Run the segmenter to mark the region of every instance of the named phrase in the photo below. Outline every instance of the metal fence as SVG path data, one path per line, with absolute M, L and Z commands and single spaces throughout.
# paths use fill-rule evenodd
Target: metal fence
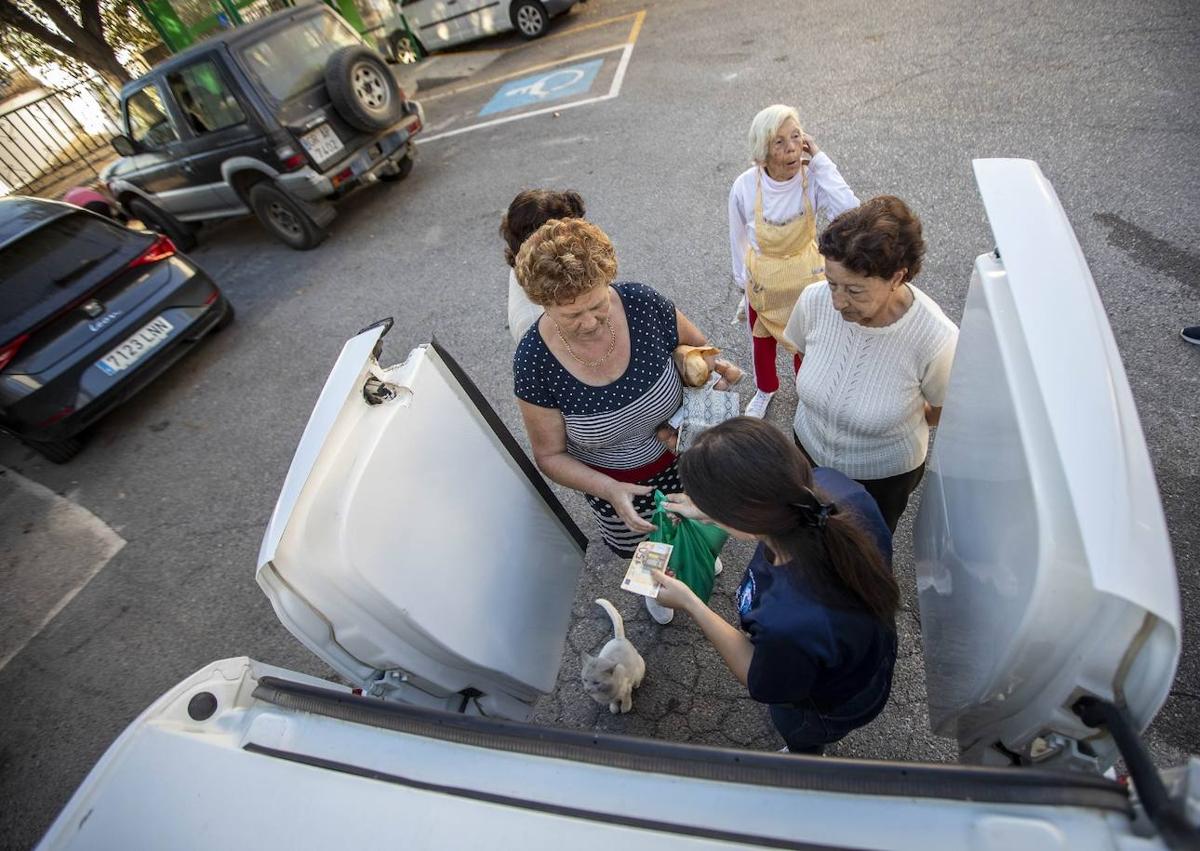
M 120 131 L 116 119 L 119 103 L 117 95 L 99 77 L 62 89 L 49 91 L 37 90 L 10 99 L 0 110 L 0 194 L 58 194 L 74 183 L 83 183 L 94 179 L 106 162 L 116 157 L 109 141 Z

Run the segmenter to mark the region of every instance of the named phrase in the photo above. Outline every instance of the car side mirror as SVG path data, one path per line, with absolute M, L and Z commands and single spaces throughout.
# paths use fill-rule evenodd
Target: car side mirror
M 136 154 L 137 150 L 133 141 L 128 137 L 124 135 L 117 135 L 111 139 L 112 146 L 119 155 L 126 156 L 132 156 Z

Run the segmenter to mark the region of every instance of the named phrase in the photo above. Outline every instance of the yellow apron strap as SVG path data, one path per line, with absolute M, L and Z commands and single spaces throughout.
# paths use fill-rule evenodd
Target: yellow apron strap
M 780 340 L 797 299 L 806 286 L 824 276 L 824 262 L 817 248 L 813 206 L 808 196 L 808 171 L 803 170 L 802 187 L 804 213 L 791 221 L 778 225 L 766 221 L 763 214 L 761 167 L 756 174 L 755 219 L 755 240 L 759 250 L 747 249 L 747 300 L 757 315 L 752 332 L 755 337 L 774 337 Z

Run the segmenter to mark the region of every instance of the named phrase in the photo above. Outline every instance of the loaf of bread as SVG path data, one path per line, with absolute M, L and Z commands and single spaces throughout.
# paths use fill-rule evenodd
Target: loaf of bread
M 720 352 L 719 348 L 709 346 L 699 347 L 684 345 L 680 345 L 674 351 L 673 355 L 677 369 L 685 386 L 692 387 L 702 387 L 706 384 L 715 365 L 716 357 Z

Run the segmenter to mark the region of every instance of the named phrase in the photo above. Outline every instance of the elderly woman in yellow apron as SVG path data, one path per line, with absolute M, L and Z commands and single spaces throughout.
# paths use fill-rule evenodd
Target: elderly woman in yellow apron
M 824 262 L 817 248 L 816 213 L 830 219 L 860 204 L 833 162 L 802 129 L 794 107 L 776 104 L 763 109 L 753 118 L 748 135 L 753 165 L 735 180 L 729 195 L 729 217 L 733 280 L 745 293 L 752 343 L 756 392 L 744 414 L 762 418 L 779 384 L 776 368 L 777 341 L 782 340 L 793 356 L 794 367 L 798 372 L 801 358 L 782 335 L 799 295 L 808 284 L 824 279 Z

